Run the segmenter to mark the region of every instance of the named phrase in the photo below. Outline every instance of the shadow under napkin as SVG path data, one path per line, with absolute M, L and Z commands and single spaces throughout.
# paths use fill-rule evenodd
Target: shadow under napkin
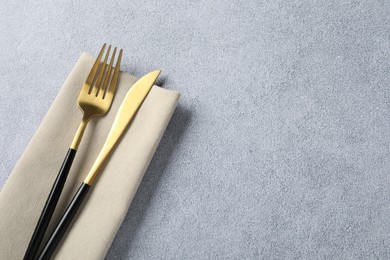
M 106 259 L 121 259 L 126 257 L 126 255 L 130 250 L 134 238 L 138 231 L 138 228 L 142 222 L 149 208 L 150 202 L 153 196 L 153 193 L 161 180 L 166 169 L 170 162 L 170 159 L 188 127 L 191 120 L 191 116 L 192 112 L 183 107 L 178 105 L 170 121 L 152 160 L 146 172 L 135 196 L 132 202 L 128 212 L 107 254 Z

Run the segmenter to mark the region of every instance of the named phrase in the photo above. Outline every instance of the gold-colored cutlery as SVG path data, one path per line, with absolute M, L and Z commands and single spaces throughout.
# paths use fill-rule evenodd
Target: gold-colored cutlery
M 106 140 L 93 166 L 71 201 L 61 219 L 40 254 L 37 253 L 51 218 L 58 202 L 69 172 L 88 122 L 94 117 L 105 115 L 110 109 L 118 82 L 120 66 L 123 51 L 122 48 L 116 58 L 117 49 L 115 46 L 110 58 L 111 45 L 109 45 L 103 60 L 101 61 L 106 48 L 106 44 L 104 44 L 82 88 L 78 98 L 78 105 L 83 113 L 83 117 L 50 192 L 25 254 L 24 260 L 49 259 L 72 221 L 90 187 L 93 183 L 97 175 L 120 139 L 129 124 L 160 74 L 160 70 L 153 71 L 139 79 L 130 89 L 127 93 L 118 111 L 113 124 Z M 114 65 L 115 57 L 117 63 Z M 110 60 L 108 64 L 109 56 Z

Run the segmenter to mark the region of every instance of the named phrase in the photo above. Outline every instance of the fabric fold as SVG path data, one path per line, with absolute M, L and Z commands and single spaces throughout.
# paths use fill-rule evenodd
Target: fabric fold
M 107 252 L 124 218 L 139 185 L 170 119 L 180 96 L 179 92 L 153 87 L 117 146 L 92 187 L 84 204 L 54 255 L 54 259 L 104 259 Z M 49 192 L 82 116 L 76 104 L 80 89 L 85 80 L 94 61 L 93 57 L 87 54 L 82 54 L 71 72 L 42 122 L 15 167 L 0 193 L 0 259 L 22 259 Z M 127 73 L 121 72 L 116 94 L 111 108 L 106 116 L 93 119 L 88 125 L 59 202 L 48 229 L 45 240 L 52 231 L 75 192 L 87 174 L 106 138 L 117 111 L 126 93 L 137 79 Z

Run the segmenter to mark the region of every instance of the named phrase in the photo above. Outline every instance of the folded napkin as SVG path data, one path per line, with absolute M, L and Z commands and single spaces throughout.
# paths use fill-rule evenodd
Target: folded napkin
M 107 252 L 124 218 L 141 180 L 156 149 L 179 99 L 180 93 L 153 86 L 132 122 L 93 185 L 86 199 L 55 253 L 55 259 L 104 259 Z M 81 119 L 82 114 L 75 104 L 80 90 L 94 62 L 94 58 L 87 54 L 82 54 L 42 122 L 15 167 L 0 193 L 0 259 L 22 259 L 53 183 Z M 87 127 L 59 202 L 45 237 L 46 241 L 78 187 L 84 179 L 97 156 L 106 138 L 120 104 L 128 90 L 137 79 L 123 71 L 120 75 L 116 94 L 111 109 L 106 116 L 92 119 Z

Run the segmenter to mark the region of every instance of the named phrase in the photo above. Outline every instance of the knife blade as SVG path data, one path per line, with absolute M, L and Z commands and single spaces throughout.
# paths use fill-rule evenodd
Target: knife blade
M 96 177 L 97 174 L 101 168 L 108 157 L 113 148 L 120 138 L 129 123 L 135 114 L 141 104 L 149 92 L 161 72 L 160 70 L 156 70 L 147 74 L 137 81 L 131 88 L 126 95 L 118 111 L 111 129 L 101 151 L 98 156 L 90 171 L 84 181 L 85 184 L 91 185 Z

